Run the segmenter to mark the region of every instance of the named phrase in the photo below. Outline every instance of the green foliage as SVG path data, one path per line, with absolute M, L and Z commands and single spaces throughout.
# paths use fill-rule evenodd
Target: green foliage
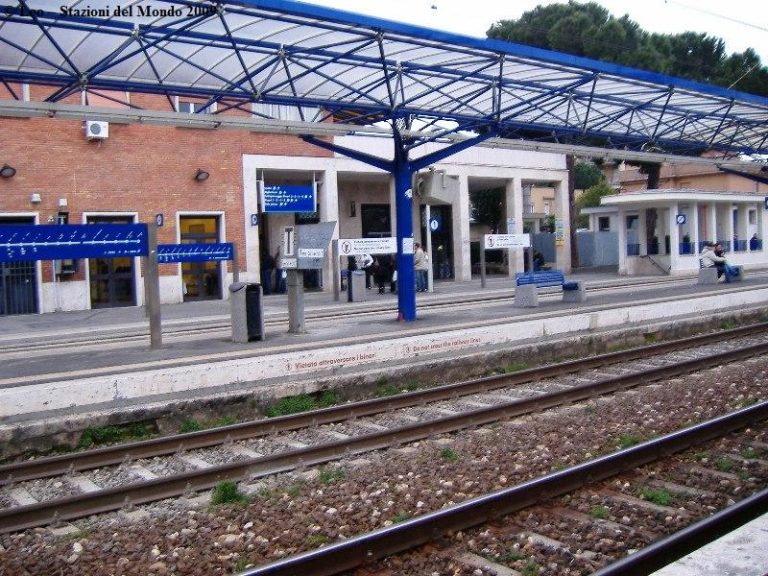
M 392 384 L 388 384 L 383 386 L 379 386 L 376 388 L 374 393 L 376 397 L 387 397 L 396 395 L 400 393 L 400 389 L 396 385 Z
M 522 576 L 539 576 L 541 568 L 538 565 L 533 559 L 529 559 L 527 563 L 523 567 L 521 571 Z
M 343 469 L 337 468 L 332 469 L 322 468 L 319 473 L 318 480 L 321 484 L 327 485 L 344 479 L 346 475 Z
M 200 421 L 190 418 L 185 419 L 181 424 L 179 428 L 179 433 L 186 433 L 195 432 L 207 429 L 228 426 L 236 423 L 238 421 L 234 418 L 229 416 L 222 417 L 212 420 L 206 420 Z
M 725 42 L 720 38 L 703 33 L 687 32 L 671 35 L 646 32 L 626 15 L 617 18 L 594 2 L 583 3 L 570 2 L 537 7 L 525 13 L 517 20 L 503 20 L 491 26 L 487 33 L 489 37 L 558 51 L 722 86 L 764 96 L 768 96 L 768 68 L 762 64 L 754 49 L 750 48 L 741 53 L 725 54 Z
M 575 210 L 578 215 L 577 220 L 578 227 L 586 227 L 588 224 L 588 217 L 580 214 L 581 210 L 585 208 L 598 207 L 601 205 L 601 198 L 616 194 L 616 191 L 606 182 L 603 180 L 585 190 L 575 199 Z
M 586 190 L 604 181 L 604 177 L 600 169 L 593 163 L 579 162 L 574 165 L 574 188 L 582 190 Z
M 447 447 L 440 450 L 440 457 L 445 460 L 450 461 L 455 461 L 459 459 L 458 453 L 454 450 Z
M 387 397 L 396 395 L 402 393 L 416 391 L 419 387 L 419 382 L 411 381 L 401 385 L 393 384 L 385 384 L 377 386 L 373 394 L 377 397 Z
M 151 435 L 152 431 L 149 425 L 138 423 L 133 423 L 125 426 L 115 426 L 91 427 L 86 428 L 81 435 L 77 447 L 80 448 L 87 448 L 99 445 L 139 439 L 145 438 Z
M 399 513 L 392 518 L 392 522 L 396 524 L 404 522 L 410 519 L 412 517 L 411 516 L 405 513 Z
M 337 404 L 339 402 L 338 395 L 333 390 L 327 390 L 322 392 L 319 396 L 304 394 L 286 397 L 280 399 L 274 404 L 265 410 L 266 417 L 277 417 L 309 411 L 327 407 Z
M 244 503 L 248 501 L 248 497 L 240 491 L 236 483 L 232 481 L 222 481 L 215 486 L 212 493 L 211 500 L 211 505 L 219 505 L 235 503 L 238 504 Z
M 609 513 L 609 507 L 602 505 L 596 505 L 591 508 L 590 513 L 591 516 L 596 519 L 603 519 L 607 517 Z
M 507 365 L 503 367 L 502 372 L 506 374 L 513 373 L 525 370 L 529 367 L 528 364 L 521 362 L 515 362 Z
M 717 470 L 724 472 L 730 472 L 734 466 L 734 461 L 726 457 L 722 457 L 715 460 L 714 464 Z
M 310 547 L 317 548 L 328 542 L 328 537 L 323 534 L 313 534 L 308 536 L 305 540 L 306 545 Z
M 758 458 L 758 455 L 756 451 L 753 447 L 746 447 L 740 451 L 740 456 L 743 458 L 749 460 Z
M 470 214 L 472 219 L 478 224 L 482 224 L 488 226 L 494 233 L 498 232 L 502 218 L 503 208 L 503 204 L 502 191 L 498 189 L 492 190 L 484 190 L 473 192 L 470 196 Z
M 669 506 L 673 499 L 672 495 L 668 491 L 664 490 L 648 488 L 643 488 L 641 495 L 642 498 L 647 501 L 662 506 Z
M 202 425 L 197 421 L 190 418 L 186 418 L 182 423 L 179 428 L 179 433 L 186 433 L 195 432 L 199 431 L 203 429 Z
M 505 564 L 509 564 L 516 561 L 524 559 L 524 556 L 518 551 L 520 550 L 513 549 L 491 557 L 489 559 L 499 563 Z
M 621 434 L 617 441 L 618 445 L 621 449 L 625 449 L 640 443 L 641 439 L 639 437 L 629 434 Z

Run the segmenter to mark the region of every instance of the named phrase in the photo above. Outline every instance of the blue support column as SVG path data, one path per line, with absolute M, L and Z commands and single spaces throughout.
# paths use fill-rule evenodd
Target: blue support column
M 395 158 L 393 173 L 395 187 L 397 254 L 397 264 L 398 278 L 397 283 L 398 305 L 398 320 L 411 321 L 416 320 L 416 299 L 414 275 L 414 243 L 412 217 L 412 169 L 399 137 L 395 137 Z

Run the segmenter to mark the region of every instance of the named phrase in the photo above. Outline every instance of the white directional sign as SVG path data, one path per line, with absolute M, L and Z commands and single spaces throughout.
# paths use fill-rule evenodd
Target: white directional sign
M 484 237 L 484 249 L 526 248 L 530 247 L 530 234 L 486 234 Z
M 325 249 L 308 249 L 299 247 L 298 252 L 298 258 L 323 258 L 325 254 Z
M 283 269 L 298 269 L 298 262 L 297 258 L 287 257 L 289 258 L 283 257 L 280 260 L 280 267 Z
M 295 230 L 293 226 L 288 226 L 283 228 L 282 245 L 282 254 L 287 257 L 291 257 L 295 256 L 295 252 L 296 238 Z
M 393 254 L 397 252 L 396 238 L 390 237 L 383 238 L 362 238 L 338 239 L 339 253 L 340 256 L 353 256 L 367 254 Z

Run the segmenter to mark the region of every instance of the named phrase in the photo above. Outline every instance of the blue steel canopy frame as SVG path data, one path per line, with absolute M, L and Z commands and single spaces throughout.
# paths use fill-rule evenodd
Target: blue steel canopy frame
M 315 121 L 341 120 L 350 125 L 390 124 L 396 149 L 391 161 L 334 149 L 390 171 L 396 180 L 400 315 L 407 320 L 415 319 L 415 295 L 407 277 L 412 273 L 412 255 L 402 251 L 404 240 L 412 237 L 410 188 L 412 171 L 440 159 L 436 155 L 410 160 L 409 155 L 421 145 L 461 132 L 476 133 L 473 143 L 491 136 L 577 143 L 644 151 L 664 151 L 681 155 L 715 151 L 728 155 L 768 153 L 768 99 L 657 74 L 520 45 L 466 37 L 286 0 L 130 0 L 120 3 L 121 12 L 104 0 L 0 0 L 0 81 L 10 90 L 17 81 L 53 87 L 46 100 L 55 103 L 81 91 L 105 90 L 164 94 L 172 105 L 172 95 L 206 99 L 203 112 L 218 102 L 220 111 L 260 103 L 315 108 L 326 114 Z M 421 126 L 420 136 L 401 137 L 401 124 Z M 445 147 L 438 155 L 445 158 L 466 144 Z M 328 147 L 328 143 L 309 137 L 311 142 Z

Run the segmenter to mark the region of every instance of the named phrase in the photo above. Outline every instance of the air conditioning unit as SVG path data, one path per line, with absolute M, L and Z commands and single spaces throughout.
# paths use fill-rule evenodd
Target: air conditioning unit
M 108 138 L 109 134 L 109 123 L 105 121 L 93 121 L 89 120 L 85 122 L 85 135 L 88 140 L 100 140 Z

